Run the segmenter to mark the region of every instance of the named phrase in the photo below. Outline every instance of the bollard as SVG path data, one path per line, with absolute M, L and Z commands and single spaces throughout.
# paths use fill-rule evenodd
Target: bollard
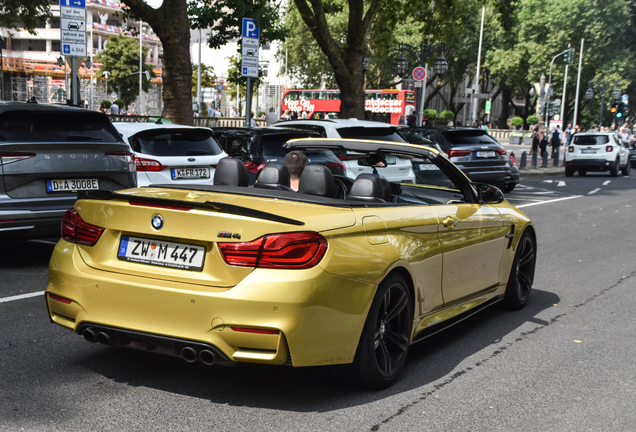
M 547 151 L 543 151 L 541 157 L 542 155 L 542 164 L 541 168 L 548 168 L 548 155 Z
M 527 155 L 526 151 L 523 151 L 521 157 L 521 159 L 519 167 L 521 169 L 526 169 L 527 167 Z
M 535 170 L 538 166 L 538 151 L 534 151 L 532 155 L 532 168 L 535 168 Z
M 554 168 L 555 167 L 559 167 L 559 163 L 560 153 L 558 146 L 557 149 L 555 152 L 553 163 Z

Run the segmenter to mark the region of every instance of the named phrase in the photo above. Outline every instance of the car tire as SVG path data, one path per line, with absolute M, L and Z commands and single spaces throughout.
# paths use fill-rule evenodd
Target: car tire
M 536 249 L 534 237 L 530 233 L 526 232 L 522 236 L 518 244 L 511 270 L 503 301 L 504 305 L 507 309 L 516 310 L 523 308 L 528 301 L 532 287 L 535 272 L 536 254 Z
M 565 170 L 565 176 L 568 177 L 572 177 L 574 175 L 575 169 L 570 168 L 566 167 Z
M 622 175 L 627 176 L 630 174 L 631 169 L 631 165 L 629 161 L 628 161 L 625 166 L 621 171 Z
M 578 172 L 580 176 L 585 176 L 587 172 L 587 170 L 585 170 L 579 169 Z
M 610 169 L 610 176 L 613 177 L 617 177 L 619 172 L 620 164 L 620 160 L 617 158 L 615 162 L 611 168 Z
M 392 274 L 380 284 L 368 314 L 353 363 L 353 380 L 359 384 L 372 388 L 384 388 L 394 383 L 403 367 L 409 348 L 412 329 L 413 311 L 412 302 L 408 286 L 402 277 L 397 274 Z
M 508 183 L 501 187 L 502 192 L 506 193 L 511 192 L 515 189 L 516 184 L 514 183 Z

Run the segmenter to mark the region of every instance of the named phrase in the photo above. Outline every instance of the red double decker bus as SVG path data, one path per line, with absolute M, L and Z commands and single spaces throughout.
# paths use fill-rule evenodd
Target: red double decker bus
M 415 111 L 415 92 L 411 90 L 399 90 L 388 89 L 384 90 L 366 90 L 365 111 L 365 119 L 398 125 L 400 118 L 404 118 Z M 339 118 L 340 108 L 341 103 L 339 90 L 286 90 L 283 95 L 281 116 L 287 110 L 298 113 L 306 112 L 309 119 L 323 119 L 326 115 L 330 118 Z

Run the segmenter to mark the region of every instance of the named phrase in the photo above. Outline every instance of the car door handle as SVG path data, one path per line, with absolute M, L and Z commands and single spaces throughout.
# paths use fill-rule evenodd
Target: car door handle
M 446 228 L 451 229 L 458 223 L 458 221 L 450 217 L 446 217 L 442 222 L 442 223 Z

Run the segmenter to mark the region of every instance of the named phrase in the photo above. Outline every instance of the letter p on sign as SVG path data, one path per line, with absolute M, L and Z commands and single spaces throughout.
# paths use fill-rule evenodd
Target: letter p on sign
M 242 23 L 242 37 L 253 38 L 259 38 L 259 29 L 256 25 L 255 20 L 247 18 L 243 18 Z

